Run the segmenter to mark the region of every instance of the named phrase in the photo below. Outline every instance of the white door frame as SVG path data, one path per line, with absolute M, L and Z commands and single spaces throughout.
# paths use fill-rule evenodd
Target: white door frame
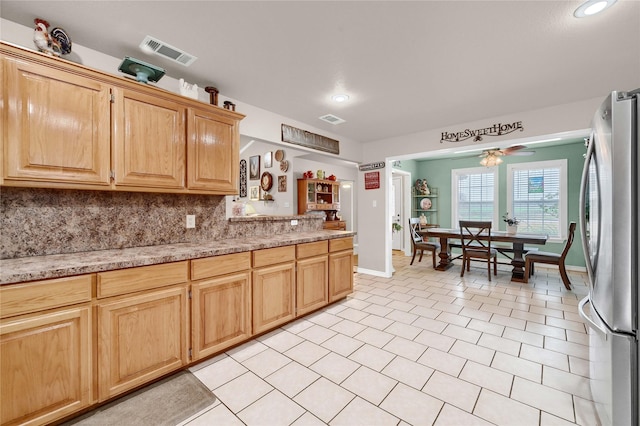
M 401 218 L 402 232 L 404 236 L 404 249 L 405 256 L 411 256 L 411 244 L 407 243 L 410 236 L 408 226 L 408 218 L 410 217 L 411 207 L 411 173 L 402 170 L 392 169 L 392 173 L 391 186 L 394 176 L 402 176 L 402 209 Z M 391 202 L 388 205 L 388 210 L 389 224 L 387 230 L 390 242 L 392 240 L 391 229 L 391 216 L 395 213 L 391 211 Z M 389 256 L 389 265 L 392 260 L 390 259 L 392 252 L 388 251 L 387 256 Z

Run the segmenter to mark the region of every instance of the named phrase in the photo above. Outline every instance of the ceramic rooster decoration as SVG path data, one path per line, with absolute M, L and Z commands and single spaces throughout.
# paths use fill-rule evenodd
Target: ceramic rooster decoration
M 45 20 L 37 18 L 34 20 L 35 26 L 33 40 L 35 45 L 39 51 L 50 55 L 57 56 L 70 53 L 72 44 L 70 39 L 63 29 L 57 27 L 49 32 L 49 28 L 50 24 Z

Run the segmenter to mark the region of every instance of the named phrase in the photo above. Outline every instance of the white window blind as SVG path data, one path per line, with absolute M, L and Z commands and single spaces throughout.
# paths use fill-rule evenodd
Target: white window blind
M 566 207 L 567 203 L 566 182 L 566 160 L 549 161 L 513 164 L 508 165 L 508 198 L 507 203 L 510 216 L 515 217 L 520 221 L 518 225 L 518 232 L 539 234 L 546 234 L 553 239 L 563 239 L 566 232 Z
M 497 172 L 497 168 L 484 168 L 460 169 L 456 169 L 452 170 L 452 187 L 454 191 L 452 199 L 452 226 L 457 228 L 459 220 L 469 220 L 492 221 L 495 225 L 497 217 L 498 191 Z

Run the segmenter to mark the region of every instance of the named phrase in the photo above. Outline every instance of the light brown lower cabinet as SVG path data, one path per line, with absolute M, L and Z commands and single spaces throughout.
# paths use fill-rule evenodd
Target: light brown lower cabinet
M 319 241 L 310 243 L 298 244 L 296 248 L 297 255 L 296 274 L 296 315 L 300 316 L 320 308 L 328 304 L 328 241 Z
M 247 271 L 204 280 L 192 284 L 192 361 L 197 360 L 221 351 L 233 345 L 249 339 L 251 335 L 251 271 Z
M 350 237 L 341 239 L 329 240 L 329 302 L 333 302 L 345 297 L 353 291 L 353 239 Z
M 189 329 L 187 285 L 181 285 L 158 290 L 101 301 L 97 306 L 98 336 L 98 385 L 99 401 L 103 401 L 128 390 L 180 368 L 188 363 Z
M 295 318 L 295 245 L 253 251 L 252 296 L 252 321 L 254 335 L 263 332 L 290 321 Z
M 33 315 L 25 315 L 3 320 L 0 324 L 0 374 L 1 378 L 0 409 L 2 425 L 23 424 L 46 424 L 87 407 L 93 403 L 92 390 L 92 378 L 91 309 L 89 303 Z

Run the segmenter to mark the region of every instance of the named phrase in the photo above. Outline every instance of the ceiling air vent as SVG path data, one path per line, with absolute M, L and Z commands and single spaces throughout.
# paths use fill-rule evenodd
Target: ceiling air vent
M 346 120 L 340 118 L 334 115 L 330 114 L 326 114 L 318 118 L 320 119 L 331 124 L 335 125 L 340 124 L 346 122 Z
M 152 52 L 158 55 L 179 63 L 185 66 L 191 65 L 198 58 L 194 56 L 150 36 L 146 36 L 140 45 L 140 47 L 143 51 Z

